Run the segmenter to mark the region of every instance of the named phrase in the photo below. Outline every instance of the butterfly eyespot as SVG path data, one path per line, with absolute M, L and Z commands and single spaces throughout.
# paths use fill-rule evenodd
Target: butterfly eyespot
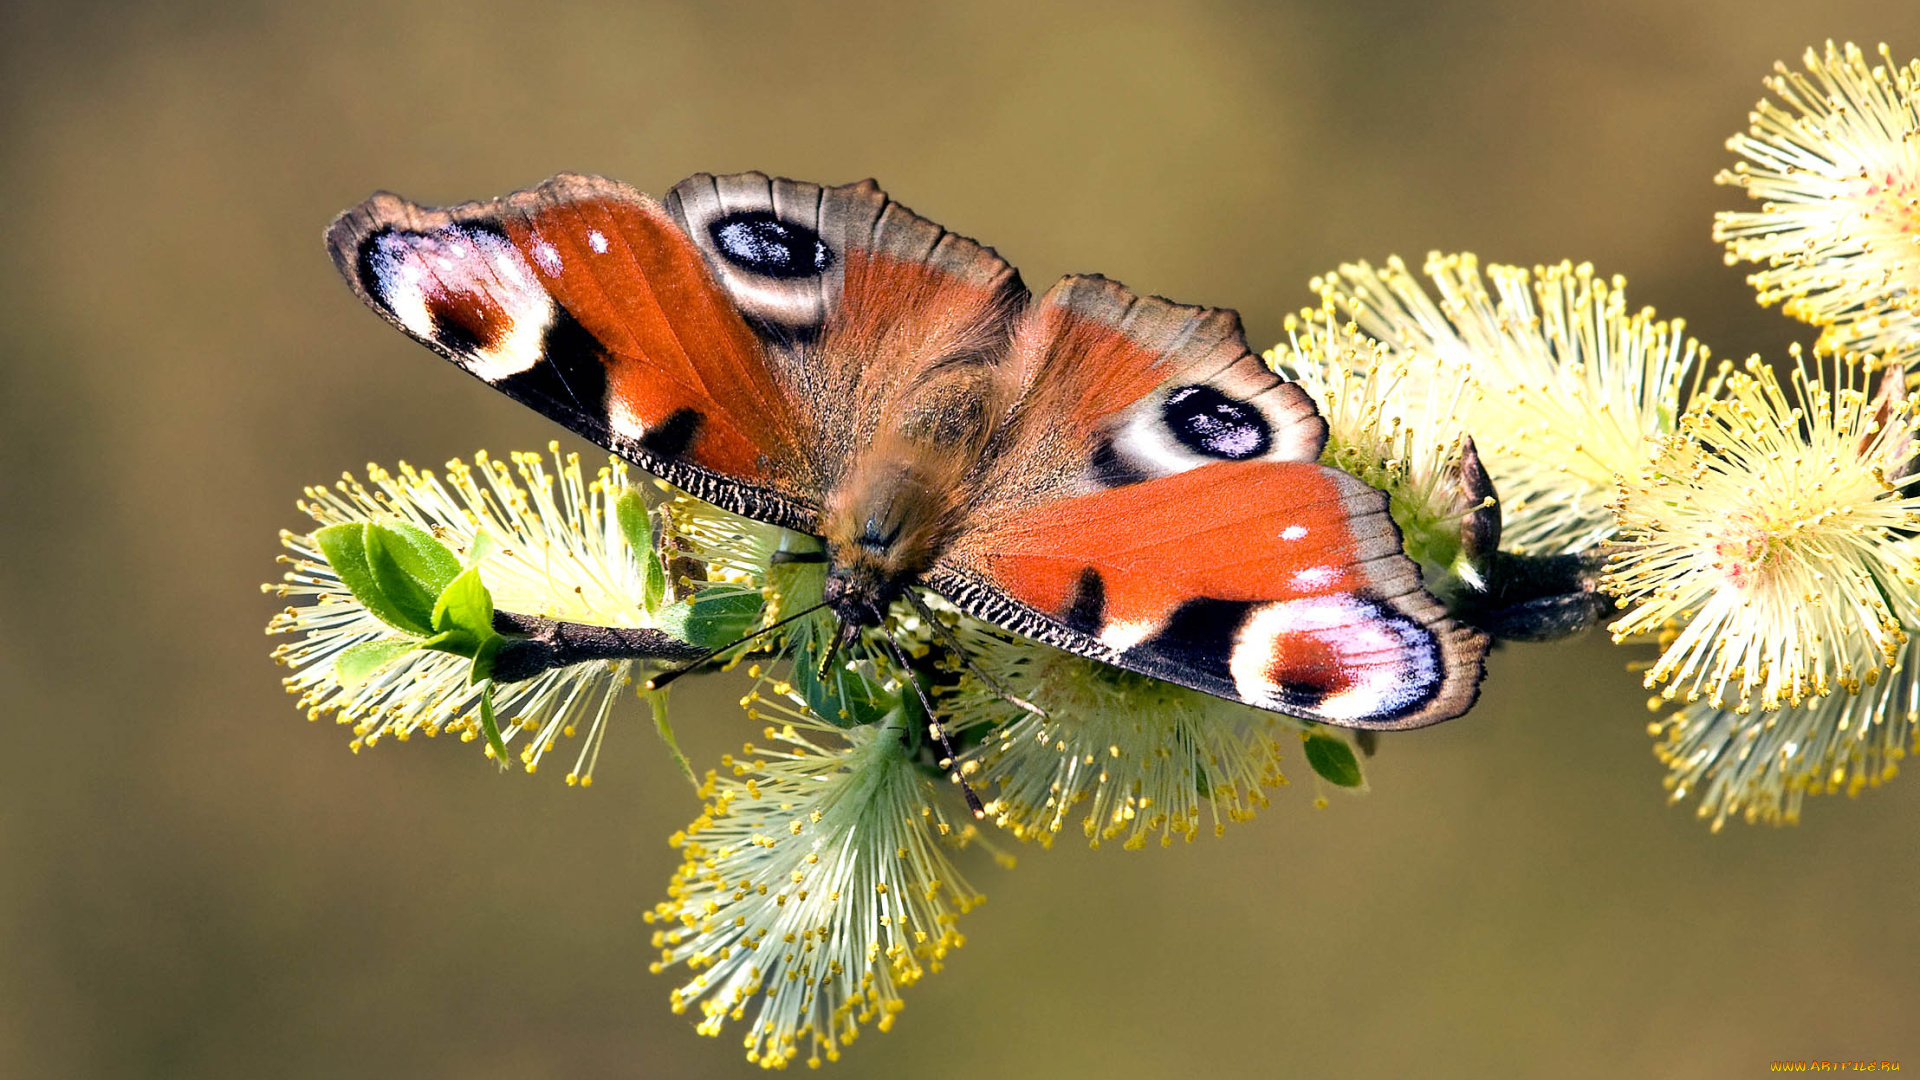
M 718 218 L 708 228 L 717 249 L 730 263 L 752 273 L 775 278 L 798 278 L 818 276 L 832 265 L 832 253 L 815 232 L 803 226 L 782 221 L 769 211 L 743 211 Z
M 360 240 L 354 265 L 371 299 L 408 332 L 457 358 L 468 370 L 494 384 L 537 368 L 543 357 L 543 340 L 555 323 L 558 310 L 546 292 L 537 285 L 523 257 L 500 227 L 484 222 L 447 224 L 424 232 L 387 226 Z
M 1189 449 L 1208 456 L 1228 460 L 1246 460 L 1264 455 L 1271 448 L 1271 434 L 1267 421 L 1253 405 L 1231 398 L 1209 385 L 1195 384 L 1176 388 L 1168 395 L 1162 407 L 1162 415 L 1167 428 Z

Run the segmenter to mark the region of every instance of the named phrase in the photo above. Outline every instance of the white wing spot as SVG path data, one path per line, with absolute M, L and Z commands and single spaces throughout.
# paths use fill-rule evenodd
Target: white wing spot
M 1241 699 L 1255 705 L 1287 711 L 1285 688 L 1273 680 L 1273 662 L 1287 656 L 1289 637 L 1302 636 L 1329 650 L 1345 686 L 1322 699 L 1310 711 L 1314 718 L 1339 722 L 1377 722 L 1402 716 L 1416 706 L 1443 677 L 1430 631 L 1401 614 L 1349 595 L 1330 595 L 1269 603 L 1256 609 L 1239 634 L 1228 665 Z
M 631 407 L 624 399 L 616 396 L 608 401 L 608 426 L 617 434 L 636 441 L 643 438 L 646 433 L 645 426 Z
M 540 269 L 549 276 L 558 276 L 561 270 L 562 264 L 560 255 L 556 247 L 548 242 L 542 240 L 536 242 L 533 247 L 534 260 Z
M 1305 526 L 1295 524 L 1285 527 L 1280 534 L 1280 538 L 1284 540 L 1295 541 L 1305 538 L 1309 533 Z
M 1295 586 L 1306 589 L 1317 589 L 1326 587 L 1336 581 L 1341 573 L 1337 568 L 1330 566 L 1320 566 L 1296 572 L 1291 579 Z
M 1099 639 L 1102 643 L 1119 652 L 1124 652 L 1145 640 L 1158 628 L 1158 624 L 1152 621 L 1145 620 L 1126 622 L 1116 620 L 1107 624 L 1099 634 Z
M 523 264 L 517 257 L 513 257 L 504 251 L 497 251 L 493 257 L 494 266 L 501 276 L 513 285 L 526 287 L 529 283 L 522 268 Z
M 597 230 L 591 230 L 588 235 L 589 246 L 596 253 L 606 253 L 610 244 L 604 234 Z

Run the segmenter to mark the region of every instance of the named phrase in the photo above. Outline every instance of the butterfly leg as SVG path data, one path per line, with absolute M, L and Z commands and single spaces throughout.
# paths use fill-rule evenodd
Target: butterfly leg
M 821 656 L 815 674 L 816 679 L 824 681 L 827 673 L 843 649 L 852 644 L 859 636 L 860 628 L 858 624 L 843 621 L 837 625 L 835 636 Z
M 1037 706 L 1011 693 L 1004 684 L 978 667 L 952 631 L 920 596 L 908 590 L 905 597 L 924 621 L 929 624 L 947 647 L 959 657 L 962 663 L 998 697 L 1038 717 L 1046 718 L 1046 712 Z
M 823 564 L 829 561 L 827 554 L 824 550 L 812 551 L 797 551 L 781 549 L 773 552 L 769 560 L 771 565 L 794 564 Z
M 882 625 L 881 631 L 903 679 L 912 685 L 929 720 L 929 731 L 939 742 L 945 755 L 943 765 L 951 770 L 950 776 L 960 787 L 970 810 L 976 819 L 983 819 L 987 813 L 978 796 L 959 769 L 958 757 L 951 744 L 945 726 L 938 718 L 933 705 L 925 690 L 913 676 L 913 671 L 904 652 L 888 630 Z

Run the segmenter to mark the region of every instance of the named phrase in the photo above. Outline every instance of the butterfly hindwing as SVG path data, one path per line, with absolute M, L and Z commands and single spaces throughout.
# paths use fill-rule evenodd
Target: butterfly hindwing
M 674 186 L 664 202 L 762 339 L 803 420 L 826 487 L 844 480 L 858 453 L 883 439 L 926 398 L 926 383 L 957 364 L 995 365 L 1002 360 L 1028 295 L 1016 272 L 993 250 L 943 228 L 892 200 L 871 180 L 829 188 L 747 172 L 728 176 L 697 174 Z
M 762 338 L 791 352 L 816 339 L 841 295 L 845 268 L 845 244 L 829 242 L 824 204 L 828 189 L 816 184 L 768 177 L 758 173 L 717 176 L 702 173 L 678 183 L 663 200 L 665 210 L 682 229 L 741 312 Z
M 927 580 L 963 609 L 1013 630 L 1131 670 L 1269 709 L 1346 726 L 1386 729 L 1423 726 L 1461 713 L 1477 693 L 1484 639 L 1450 620 L 1422 587 L 1417 569 L 1403 553 L 1384 495 L 1343 472 L 1315 465 L 1326 427 L 1304 392 L 1274 375 L 1248 351 L 1232 315 L 1134 296 L 1104 279 L 1069 278 L 1042 300 L 1023 326 L 1012 353 L 1030 380 L 1014 432 L 968 523 Z
M 489 202 L 442 209 L 424 208 L 383 192 L 337 218 L 327 236 L 336 264 L 361 298 L 395 325 L 492 385 L 674 483 L 726 508 L 791 527 L 809 528 L 817 516 L 819 483 L 787 388 L 768 364 L 761 341 L 689 239 L 658 204 L 638 191 L 602 178 L 560 175 L 534 189 Z
M 1036 467 L 1081 470 L 1080 479 L 1099 487 L 1131 483 L 1220 461 L 1316 461 L 1328 429 L 1301 387 L 1277 376 L 1247 348 L 1237 315 L 1231 311 L 1177 305 L 1156 297 L 1139 297 L 1117 283 L 1091 274 L 1064 278 L 1033 306 L 1014 344 L 1010 363 L 1024 385 L 1020 449 L 1002 458 L 1008 468 L 1032 475 Z

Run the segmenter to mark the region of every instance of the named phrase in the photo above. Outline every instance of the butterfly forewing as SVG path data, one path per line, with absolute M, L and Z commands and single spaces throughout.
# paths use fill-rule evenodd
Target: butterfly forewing
M 337 219 L 328 234 L 336 264 L 366 302 L 409 334 L 501 390 L 669 480 L 721 506 L 791 527 L 810 528 L 817 514 L 819 482 L 784 387 L 738 307 L 711 277 L 700 254 L 658 205 L 637 191 L 604 179 L 564 175 L 505 199 L 436 211 L 382 193 Z
M 817 185 L 750 173 L 719 177 L 702 173 L 680 182 L 663 199 L 665 208 L 706 261 L 717 281 L 759 334 L 788 358 L 816 339 L 838 299 L 844 274 L 844 243 L 830 243 L 821 209 L 827 189 Z
M 1422 588 L 1413 565 L 1402 553 L 1382 495 L 1340 471 L 1303 463 L 1223 462 L 1167 476 L 1049 501 L 1018 511 L 963 538 L 930 580 L 964 609 L 1019 632 L 1143 674 L 1286 713 L 1348 726 L 1394 728 L 1422 726 L 1460 713 L 1472 702 L 1483 645 L 1477 635 L 1450 621 Z

